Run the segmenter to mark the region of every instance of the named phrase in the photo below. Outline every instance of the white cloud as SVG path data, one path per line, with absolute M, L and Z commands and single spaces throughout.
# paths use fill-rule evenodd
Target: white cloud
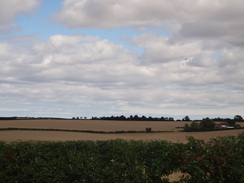
M 91 115 L 129 114 L 156 115 L 166 114 L 189 115 L 210 114 L 217 115 L 234 114 L 243 110 L 244 96 L 243 70 L 244 20 L 243 1 L 239 0 L 199 0 L 195 1 L 185 0 L 156 0 L 152 1 L 142 0 L 64 0 L 60 11 L 53 16 L 54 20 L 63 24 L 72 29 L 81 28 L 94 28 L 115 30 L 123 32 L 119 28 L 140 29 L 142 33 L 133 36 L 125 35 L 127 44 L 114 43 L 110 40 L 96 36 L 64 35 L 60 34 L 52 35 L 46 40 L 41 40 L 31 36 L 21 35 L 2 38 L 0 44 L 0 102 L 0 111 L 21 111 L 21 103 L 24 111 L 33 110 L 37 114 L 49 115 L 48 109 L 58 115 L 67 114 L 78 113 L 80 109 Z M 13 29 L 19 30 L 12 22 L 21 13 L 29 14 L 39 4 L 40 0 L 9 0 L 0 2 L 0 32 L 7 33 Z M 133 46 L 142 50 L 139 54 L 129 49 L 127 43 Z M 163 35 L 159 33 L 161 29 L 169 33 Z
M 23 13 L 27 13 L 29 12 L 39 4 L 39 0 L 20 0 L 22 1 L 16 0 L 9 0 L 5 1 L 0 1 L 0 24 L 5 24 L 12 21 L 18 14 Z
M 1 1 L 0 2 L 0 33 L 4 33 L 6 34 L 11 32 L 11 30 L 15 29 L 15 30 L 20 28 L 18 27 L 12 23 L 11 23 L 18 15 L 23 13 L 28 14 L 35 8 L 39 5 L 39 0 L 9 0 L 5 1 L 3 0 Z
M 68 26 L 72 28 L 77 27 L 96 27 L 111 28 L 129 26 L 146 26 L 150 25 L 161 26 L 163 22 L 167 21 L 170 19 L 174 20 L 179 18 L 184 19 L 192 19 L 194 14 L 201 9 L 209 9 L 209 7 L 201 7 L 197 2 L 195 9 L 193 9 L 194 5 L 189 6 L 190 1 L 176 1 L 156 0 L 151 2 L 144 0 L 139 1 L 137 0 L 116 0 L 118 1 L 108 0 L 103 1 L 95 0 L 84 1 L 74 0 L 65 0 L 63 3 L 63 9 L 57 14 L 55 18 L 61 22 L 63 22 Z M 190 14 L 186 13 L 187 10 L 191 12 Z M 79 17 L 78 19 L 75 17 Z
M 31 48 L 4 43 L 0 43 L 0 55 L 1 69 L 0 100 L 7 105 L 12 105 L 14 100 L 25 103 L 49 103 L 51 108 L 55 108 L 55 105 L 84 106 L 80 109 L 94 111 L 95 116 L 107 111 L 106 115 L 114 114 L 115 108 L 119 114 L 140 113 L 144 111 L 155 114 L 166 113 L 173 114 L 175 110 L 179 110 L 178 114 L 182 114 L 179 109 L 184 108 L 184 112 L 188 110 L 188 115 L 193 115 L 201 110 L 217 110 L 216 114 L 223 109 L 241 107 L 244 102 L 243 83 L 242 60 L 244 56 L 240 48 L 236 48 L 221 51 L 219 59 L 215 60 L 210 57 L 214 51 L 204 48 L 199 41 L 176 43 L 169 42 L 166 37 L 153 34 L 143 34 L 130 39 L 135 44 L 143 48 L 145 52 L 139 57 L 119 44 L 115 44 L 107 40 L 96 37 L 89 37 L 54 35 L 48 41 L 36 42 Z M 190 59 L 181 58 L 182 53 Z M 40 112 L 44 109 L 35 108 Z M 10 108 L 5 106 L 0 106 L 2 108 Z M 60 114 L 59 108 L 56 113 Z
M 154 26 L 154 27 L 167 29 L 170 33 L 171 37 L 171 41 L 179 42 L 183 40 L 189 41 L 190 39 L 194 39 L 222 41 L 222 45 L 225 44 L 244 45 L 243 35 L 244 19 L 243 21 L 244 12 L 242 8 L 244 4 L 243 0 L 235 0 L 231 1 L 225 0 L 207 0 L 203 1 L 179 0 L 173 0 L 169 1 L 165 0 L 156 0 L 152 1 L 142 0 L 106 0 L 102 1 L 96 0 L 83 1 L 77 0 L 64 0 L 62 8 L 54 17 L 54 20 L 64 24 L 70 28 L 102 28 L 107 29 L 123 27 L 140 29 L 142 28 Z
M 154 62 L 160 63 L 185 60 L 185 62 L 192 59 L 196 56 L 200 54 L 202 54 L 208 56 L 214 53 L 212 52 L 214 51 L 207 50 L 203 50 L 201 41 L 197 41 L 185 42 L 174 43 L 170 42 L 169 37 L 164 36 L 151 33 L 149 34 L 143 34 L 132 38 L 132 43 L 141 48 L 144 50 L 142 57 L 146 63 L 156 63 Z
M 106 0 L 102 1 L 96 0 L 65 0 L 61 11 L 55 17 L 70 27 L 102 27 L 109 28 L 129 26 L 139 26 L 158 25 L 162 26 L 165 22 L 177 20 L 183 22 L 194 22 L 202 20 L 231 21 L 238 21 L 242 20 L 243 13 L 242 8 L 244 4 L 242 0 L 235 0 L 231 1 L 225 0 L 213 0 L 215 1 L 208 0 L 202 1 L 180 0 L 173 0 L 169 1 L 165 0 L 156 0 L 152 2 L 145 0 Z

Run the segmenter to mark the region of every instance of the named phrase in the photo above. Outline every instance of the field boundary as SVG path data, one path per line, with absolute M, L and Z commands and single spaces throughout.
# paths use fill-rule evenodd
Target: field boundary
M 18 128 L 13 127 L 9 128 L 0 128 L 0 131 L 10 131 L 14 130 L 23 131 L 54 131 L 67 132 L 71 132 L 88 133 L 105 134 L 115 134 L 132 133 L 159 133 L 176 132 L 174 131 L 123 131 L 125 130 L 119 131 L 103 131 L 87 130 L 78 130 L 62 129 L 53 129 L 37 128 Z
M 123 130 L 119 131 L 105 131 L 87 130 L 81 130 L 63 129 L 56 129 L 50 128 L 52 129 L 46 128 L 23 128 L 13 127 L 9 127 L 7 128 L 0 128 L 0 131 L 15 131 L 13 130 L 22 131 L 49 131 L 66 132 L 70 132 L 87 133 L 104 134 L 118 134 L 135 133 L 160 133 L 177 132 L 184 132 L 183 130 L 177 131 L 146 131 L 148 130 L 142 131 L 131 130 L 125 131 Z M 242 128 L 224 129 L 214 129 L 208 130 L 196 131 L 199 132 L 218 131 L 226 131 L 233 130 L 244 129 L 244 127 L 240 127 Z M 190 133 L 195 131 L 188 131 L 190 132 L 186 132 L 186 133 Z

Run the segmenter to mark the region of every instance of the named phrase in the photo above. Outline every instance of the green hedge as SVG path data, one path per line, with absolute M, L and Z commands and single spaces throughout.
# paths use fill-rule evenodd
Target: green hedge
M 98 183 L 141 182 L 146 183 L 169 182 L 168 176 L 174 172 L 179 172 L 184 173 L 179 182 L 244 182 L 244 133 L 236 137 L 221 137 L 213 139 L 206 143 L 200 140 L 189 138 L 186 144 L 163 141 L 127 141 L 118 139 L 106 141 L 80 141 L 58 142 L 37 142 L 33 141 L 27 142 L 17 142 L 9 143 L 0 142 L 0 182 L 16 182 L 20 183 L 37 182 L 57 182 L 62 183 L 79 182 Z

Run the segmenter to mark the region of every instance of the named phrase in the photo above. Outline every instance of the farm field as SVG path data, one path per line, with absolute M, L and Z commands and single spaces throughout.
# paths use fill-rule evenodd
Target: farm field
M 186 122 L 160 121 L 123 121 L 101 120 L 63 120 L 49 119 L 51 120 L 45 119 L 38 119 L 34 120 L 1 120 L 0 123 L 0 128 L 6 128 L 10 127 L 12 128 L 16 127 L 17 128 L 35 128 L 48 129 L 46 128 L 53 129 L 60 129 L 79 130 L 83 130 L 104 131 L 108 132 L 117 131 L 145 131 L 145 128 L 151 127 L 153 131 L 177 131 L 176 127 L 183 127 Z
M 42 120 L 4 120 L 0 121 L 0 128 L 28 128 L 51 129 L 58 129 L 79 130 L 83 130 L 104 131 L 108 132 L 117 131 L 145 131 L 145 128 L 151 127 L 153 131 L 173 131 L 175 132 L 152 133 L 127 133 L 99 134 L 95 133 L 73 132 L 47 131 L 26 131 L 22 130 L 20 131 L 16 130 L 6 131 L 0 131 L 0 140 L 8 142 L 14 141 L 25 140 L 23 141 L 30 140 L 66 141 L 68 140 L 107 140 L 121 138 L 119 139 L 136 140 L 166 140 L 174 142 L 186 142 L 186 136 L 192 136 L 198 139 L 208 140 L 215 137 L 220 136 L 226 136 L 233 135 L 235 136 L 244 131 L 244 129 L 223 131 L 205 132 L 176 132 L 180 130 L 175 127 L 183 127 L 186 122 L 170 122 L 148 121 L 113 121 L 91 120 L 48 120 L 44 119 Z M 238 123 L 243 127 L 244 125 L 243 123 Z

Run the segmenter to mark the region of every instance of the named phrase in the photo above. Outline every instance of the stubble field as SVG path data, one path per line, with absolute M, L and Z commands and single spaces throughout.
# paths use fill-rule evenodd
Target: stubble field
M 186 122 L 170 122 L 148 121 L 116 121 L 94 120 L 48 120 L 44 119 L 42 120 L 0 120 L 0 128 L 26 128 L 49 129 L 79 130 L 106 131 L 104 132 L 125 131 L 145 131 L 146 128 L 152 128 L 152 131 L 171 131 L 173 132 L 151 133 L 118 133 L 102 134 L 96 133 L 74 132 L 46 131 L 30 131 L 18 130 L 0 131 L 0 140 L 8 142 L 14 141 L 41 140 L 56 141 L 79 140 L 108 140 L 120 138 L 120 139 L 135 140 L 166 140 L 174 142 L 186 142 L 186 136 L 192 136 L 198 139 L 208 140 L 215 137 L 220 136 L 226 136 L 233 135 L 235 136 L 244 131 L 244 129 L 234 130 L 221 131 L 207 132 L 178 132 L 180 129 L 176 127 L 183 127 Z M 243 127 L 244 127 L 244 123 L 238 123 Z

